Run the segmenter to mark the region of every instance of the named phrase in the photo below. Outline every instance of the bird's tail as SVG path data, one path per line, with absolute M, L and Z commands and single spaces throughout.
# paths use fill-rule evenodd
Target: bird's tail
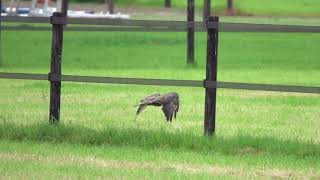
M 136 113 L 134 120 L 135 121 L 140 113 L 148 106 L 141 104 L 133 106 L 135 107 L 139 106 L 139 107 Z
M 136 113 L 136 116 L 140 114 L 147 106 L 145 105 L 141 105 L 143 104 L 139 105 L 139 107 Z

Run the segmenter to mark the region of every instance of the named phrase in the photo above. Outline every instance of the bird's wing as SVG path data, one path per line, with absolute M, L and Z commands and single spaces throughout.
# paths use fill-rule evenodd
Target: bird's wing
M 160 97 L 162 96 L 159 94 L 154 94 L 149 96 L 148 96 L 141 100 L 140 99 L 140 104 L 146 104 L 151 103 L 156 100 Z
M 162 108 L 162 110 L 164 113 L 167 121 L 171 120 L 172 118 L 172 117 L 174 110 L 173 110 L 174 108 L 172 103 L 166 103 L 168 104 L 164 104 Z
M 166 98 L 166 103 L 163 104 L 163 108 L 162 109 L 166 117 L 167 121 L 172 120 L 173 116 L 176 118 L 176 113 L 178 112 L 179 108 L 179 96 L 176 94 L 169 94 Z
M 149 105 L 157 101 L 158 98 L 161 97 L 160 94 L 154 94 L 149 96 L 148 96 L 140 101 L 140 103 L 136 106 L 139 106 L 138 111 L 137 109 L 136 115 L 138 115 Z
M 178 95 L 174 97 L 173 102 L 175 105 L 174 118 L 176 118 L 176 115 L 179 110 L 180 104 L 179 100 L 179 96 Z

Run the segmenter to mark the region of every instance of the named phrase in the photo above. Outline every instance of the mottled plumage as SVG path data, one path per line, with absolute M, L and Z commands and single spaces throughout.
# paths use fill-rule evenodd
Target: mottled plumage
M 167 121 L 172 121 L 173 117 L 176 118 L 176 115 L 179 109 L 179 95 L 175 92 L 171 93 L 165 94 L 164 95 L 156 94 L 151 95 L 141 100 L 138 106 L 139 106 L 136 115 L 138 115 L 148 106 L 162 106 L 162 110 L 164 113 Z

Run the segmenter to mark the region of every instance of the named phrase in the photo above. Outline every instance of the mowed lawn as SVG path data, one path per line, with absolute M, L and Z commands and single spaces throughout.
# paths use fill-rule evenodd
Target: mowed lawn
M 1 177 L 28 178 L 55 176 L 69 178 L 89 177 L 138 178 L 197 178 L 212 179 L 213 175 L 223 178 L 245 177 L 280 178 L 320 178 L 320 96 L 315 94 L 284 93 L 219 89 L 217 103 L 217 129 L 215 137 L 209 138 L 203 136 L 204 97 L 204 88 L 173 87 L 69 83 L 63 82 L 62 89 L 61 123 L 56 126 L 48 126 L 49 81 L 0 80 L 0 171 Z M 196 33 L 196 66 L 186 66 L 186 33 L 130 33 L 66 32 L 64 38 L 62 70 L 63 74 L 78 75 L 203 80 L 205 77 L 206 33 Z M 319 34 L 288 33 L 220 33 L 218 76 L 219 81 L 277 84 L 320 86 Z M 24 32 L 2 31 L 0 72 L 48 73 L 50 66 L 51 32 Z M 181 99 L 181 109 L 175 122 L 166 123 L 160 108 L 148 108 L 134 121 L 137 102 L 145 96 L 154 93 L 163 93 L 177 91 Z

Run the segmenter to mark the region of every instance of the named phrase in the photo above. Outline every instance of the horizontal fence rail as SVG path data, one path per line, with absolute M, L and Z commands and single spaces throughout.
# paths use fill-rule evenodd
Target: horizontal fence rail
M 283 25 L 263 24 L 259 24 L 241 23 L 219 23 L 219 31 L 224 32 L 287 32 L 316 33 L 320 33 L 320 26 L 312 26 L 292 25 Z
M 115 19 L 95 18 L 73 18 L 55 17 L 51 17 L 51 23 L 54 24 L 71 24 L 92 25 L 100 25 L 115 26 L 136 27 L 148 27 L 159 28 L 163 27 L 174 28 L 180 28 L 196 26 L 203 26 L 203 22 L 198 22 L 178 21 L 165 21 L 145 20 L 129 20 Z
M 51 23 L 55 24 L 70 24 L 93 25 L 98 25 L 111 26 L 109 27 L 90 27 L 86 26 L 82 27 L 66 27 L 65 30 L 72 31 L 157 31 L 161 32 L 178 31 L 187 31 L 188 27 L 195 27 L 195 31 L 206 31 L 203 22 L 172 21 L 161 21 L 139 20 L 127 20 L 115 19 L 93 18 L 68 18 L 60 17 L 58 18 L 52 18 Z M 227 23 L 221 22 L 218 24 L 207 24 L 206 28 L 219 28 L 219 32 L 287 32 L 310 33 L 320 33 L 320 26 L 285 25 L 261 24 L 237 23 Z M 46 17 L 17 17 L 5 16 L 1 18 L 3 22 L 37 23 L 50 23 L 50 18 Z M 48 31 L 52 29 L 49 27 L 30 26 L 22 25 L 16 26 L 2 26 L 1 30 L 27 30 Z
M 64 27 L 64 31 L 86 31 L 107 32 L 112 32 L 116 31 L 123 32 L 137 32 L 141 31 L 146 32 L 186 32 L 188 28 L 187 27 L 181 28 L 169 28 L 163 27 L 163 28 L 143 27 L 116 27 L 112 26 L 108 27 L 92 27 L 88 26 L 84 27 L 78 26 L 66 26 L 68 27 Z M 50 27 L 45 27 L 28 25 L 23 24 L 25 25 L 9 26 L 3 26 L 2 25 L 1 30 L 14 31 L 50 31 L 53 29 Z M 196 26 L 195 31 L 201 32 L 205 32 L 207 30 L 203 27 L 197 27 Z
M 40 80 L 65 81 L 68 82 L 81 82 L 96 83 L 119 84 L 147 85 L 177 86 L 194 87 L 216 88 L 231 89 L 256 90 L 263 91 L 273 91 L 286 92 L 307 93 L 311 93 L 320 94 L 320 87 L 297 86 L 279 85 L 260 84 L 246 83 L 224 82 L 207 81 L 191 80 L 181 80 L 159 79 L 130 78 L 106 77 L 82 76 L 62 75 L 60 80 L 59 76 L 43 74 L 38 74 L 16 73 L 6 73 L 0 72 L 0 78 L 11 79 L 17 79 Z
M 199 22 L 177 21 L 166 21 L 144 20 L 130 20 L 118 19 L 96 18 L 76 18 L 54 17 L 30 17 L 8 16 L 3 16 L 2 19 L 3 22 L 10 22 L 33 23 L 41 23 L 64 24 L 69 24 L 92 25 L 114 26 L 135 27 L 144 27 L 161 28 L 165 27 L 170 28 L 184 28 L 196 26 L 203 26 L 203 22 Z
M 48 75 L 44 74 L 35 74 L 19 73 L 6 73 L 0 72 L 0 78 L 11 79 L 18 79 L 35 80 L 48 80 Z
M 28 17 L 12 16 L 2 16 L 1 18 L 2 22 L 13 22 L 30 23 L 46 23 L 46 24 L 50 23 L 50 18 L 48 17 Z

